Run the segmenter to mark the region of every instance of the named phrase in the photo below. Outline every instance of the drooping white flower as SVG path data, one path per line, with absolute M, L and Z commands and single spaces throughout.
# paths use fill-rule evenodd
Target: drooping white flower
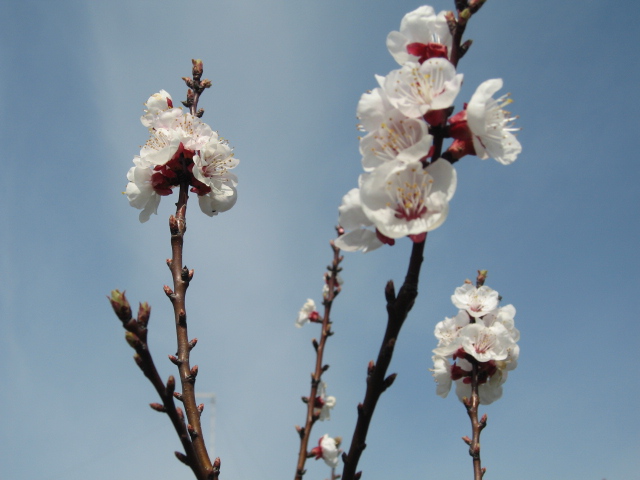
M 451 299 L 454 305 L 460 309 L 466 310 L 469 315 L 476 318 L 484 316 L 497 308 L 499 303 L 499 296 L 498 292 L 486 286 L 482 286 L 477 288 L 467 282 L 460 287 L 456 288 L 455 292 Z
M 452 45 L 452 37 L 445 16 L 446 12 L 442 11 L 436 15 L 434 9 L 430 6 L 422 6 L 417 9 L 406 14 L 401 21 L 400 31 L 392 31 L 387 38 L 387 46 L 391 54 L 400 65 L 410 62 L 422 62 L 428 59 L 430 51 L 439 50 L 440 56 L 446 56 Z M 433 48 L 436 44 L 446 48 L 441 49 Z
M 152 170 L 140 157 L 136 156 L 133 160 L 135 165 L 128 171 L 127 175 L 128 183 L 125 192 L 128 198 L 130 205 L 142 211 L 139 216 L 140 223 L 143 223 L 149 220 L 151 214 L 157 214 L 157 209 L 161 198 L 152 186 Z
M 397 160 L 385 163 L 370 173 L 362 175 L 360 194 L 362 208 L 366 216 L 384 236 L 395 239 L 411 235 L 419 235 L 437 228 L 445 221 L 449 207 L 448 202 L 453 196 L 456 186 L 456 172 L 448 161 L 440 159 L 424 168 L 421 162 L 405 163 Z
M 209 216 L 214 216 L 220 213 L 227 211 L 233 207 L 237 200 L 237 189 L 232 185 L 222 183 L 217 190 L 212 189 L 208 194 L 198 196 L 199 205 L 201 209 L 201 211 Z
M 314 455 L 316 460 L 322 458 L 329 467 L 336 468 L 339 462 L 339 456 L 341 451 L 338 447 L 339 443 L 336 439 L 332 438 L 327 434 L 319 439 L 318 445 L 312 449 L 310 453 Z
M 377 129 L 372 131 L 360 140 L 360 151 L 363 157 L 362 164 L 365 171 L 371 171 L 385 162 L 397 159 L 408 163 L 418 161 L 427 156 L 432 145 L 433 138 L 428 132 L 428 125 L 424 120 L 408 118 L 397 109 L 389 111 L 387 116 Z
M 354 188 L 343 197 L 341 206 L 339 208 L 339 224 L 346 232 L 338 237 L 334 242 L 335 246 L 345 251 L 356 251 L 360 250 L 365 253 L 376 249 L 384 244 L 377 237 L 375 231 L 368 228 L 374 225 L 372 221 L 365 215 L 361 205 L 359 188 Z
M 409 62 L 400 69 L 391 71 L 384 80 L 384 90 L 390 103 L 408 117 L 417 118 L 424 116 L 428 111 L 444 109 L 451 106 L 460 90 L 463 74 L 457 74 L 454 66 L 447 60 L 443 58 L 432 58 L 421 64 Z
M 379 128 L 388 116 L 389 112 L 394 108 L 389 101 L 385 92 L 382 87 L 385 81 L 384 77 L 376 75 L 376 79 L 379 85 L 379 87 L 363 94 L 360 99 L 357 106 L 356 115 L 360 123 L 361 130 L 368 131 L 373 131 Z
M 443 357 L 435 354 L 432 358 L 434 365 L 433 369 L 429 369 L 432 371 L 432 375 L 437 383 L 436 395 L 446 398 L 451 388 L 452 384 L 451 365 L 446 357 Z
M 319 320 L 319 314 L 316 310 L 315 302 L 311 299 L 307 299 L 307 300 L 299 312 L 297 319 L 294 325 L 299 328 L 310 321 L 314 321 L 314 322 Z
M 336 403 L 336 398 L 333 396 L 326 396 L 326 382 L 321 382 L 318 389 L 318 395 L 315 400 L 315 405 L 313 406 L 320 408 L 319 417 L 318 416 L 319 421 L 330 420 L 330 410 L 334 408 Z
M 522 149 L 521 145 L 512 132 L 520 130 L 513 127 L 513 122 L 516 118 L 503 108 L 512 102 L 507 93 L 496 99 L 492 98 L 493 94 L 502 88 L 503 84 L 502 79 L 492 79 L 484 82 L 477 88 L 466 108 L 468 125 L 471 132 L 475 154 L 482 159 L 492 158 L 505 165 L 514 162 Z

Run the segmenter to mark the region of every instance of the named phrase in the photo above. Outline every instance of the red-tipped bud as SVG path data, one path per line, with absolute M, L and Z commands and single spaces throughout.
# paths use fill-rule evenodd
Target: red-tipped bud
M 487 420 L 488 418 L 486 413 L 481 417 L 480 422 L 481 427 L 482 427 L 486 426 Z
M 367 368 L 367 374 L 370 375 L 372 374 L 375 368 L 375 364 L 374 364 L 373 360 L 370 360 L 370 361 Z
M 190 376 L 194 377 L 195 378 L 197 376 L 198 372 L 198 365 L 196 365 L 192 367 L 190 371 Z
M 188 432 L 192 439 L 193 438 L 198 436 L 198 432 L 195 429 L 191 424 L 188 424 L 187 427 Z
M 198 340 L 196 337 L 189 342 L 189 348 L 190 350 L 194 348 L 196 345 L 198 341 Z
M 470 446 L 471 444 L 471 440 L 468 436 L 464 436 L 463 438 L 462 436 L 462 439 L 466 444 Z
M 207 79 L 203 79 L 200 84 L 201 88 L 206 89 L 204 88 L 209 88 L 213 85 L 212 84 L 211 80 Z
M 166 388 L 169 393 L 169 394 L 173 394 L 173 393 L 175 390 L 175 386 L 176 384 L 174 376 L 170 375 L 172 376 L 169 376 L 166 384 Z
M 181 365 L 182 362 L 175 356 L 173 355 L 168 355 L 169 360 L 175 365 L 177 366 Z
M 182 77 L 182 79 L 189 88 L 193 88 L 193 81 L 191 78 L 187 77 Z
M 204 404 L 202 403 L 197 406 L 198 413 L 199 412 L 201 415 L 204 409 Z
M 173 392 L 173 397 L 180 401 L 183 401 L 183 397 L 181 393 L 177 392 Z
M 132 318 L 132 313 L 130 305 L 126 298 L 125 291 L 121 292 L 118 290 L 113 290 L 110 297 L 106 297 L 108 298 L 117 317 L 124 323 L 128 321 Z
M 448 10 L 445 14 L 445 19 L 447 23 L 449 30 L 452 35 L 455 33 L 457 26 L 457 20 L 456 20 L 454 12 Z
M 174 453 L 177 459 L 186 465 L 189 466 L 189 464 L 188 457 L 182 453 L 177 451 Z
M 174 295 L 174 293 L 170 287 L 166 285 L 164 285 L 163 288 L 164 293 L 170 298 Z
M 181 408 L 180 407 L 176 407 L 176 412 L 180 420 L 184 421 L 184 414 Z
M 149 404 L 151 408 L 159 412 L 166 412 L 165 406 L 159 403 L 151 403 Z
M 215 470 L 219 470 L 221 465 L 221 462 L 219 457 L 218 457 L 214 460 L 213 467 Z

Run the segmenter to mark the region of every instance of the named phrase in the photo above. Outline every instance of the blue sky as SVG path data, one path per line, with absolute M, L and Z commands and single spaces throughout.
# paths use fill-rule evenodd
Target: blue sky
M 213 87 L 203 95 L 204 120 L 232 143 L 239 159 L 239 201 L 231 211 L 211 219 L 190 206 L 184 262 L 197 271 L 188 296 L 190 334 L 200 339 L 191 359 L 200 366 L 197 389 L 218 395 L 215 454 L 222 458 L 222 478 L 286 478 L 294 474 L 298 439 L 293 426 L 302 423 L 313 353 L 309 340 L 319 334 L 312 326 L 295 330 L 293 320 L 306 297 L 319 298 L 340 198 L 355 185 L 361 170 L 354 111 L 361 94 L 397 65 L 385 49 L 385 37 L 418 2 L 352 0 L 313 2 L 203 0 L 112 2 L 9 0 L 0 4 L 1 136 L 4 147 L 1 224 L 0 355 L 0 469 L 7 480 L 190 478 L 190 473 L 171 453 L 181 447 L 167 419 L 147 407 L 156 395 L 137 368 L 105 296 L 113 288 L 126 289 L 131 302 L 148 301 L 152 306 L 150 346 L 164 377 L 175 372 L 164 356 L 175 351 L 171 309 L 161 287 L 171 279 L 163 260 L 170 255 L 167 222 L 173 200 L 163 198 L 158 215 L 142 226 L 122 193 L 132 158 L 147 136 L 139 120 L 147 96 L 163 88 L 183 100 L 191 58 L 202 58 Z M 640 330 L 633 313 L 639 287 L 637 154 L 638 66 L 632 51 L 638 39 L 636 2 L 516 2 L 489 0 L 466 31 L 475 43 L 458 68 L 466 77 L 457 107 L 487 78 L 502 78 L 513 99 L 524 153 L 510 166 L 468 157 L 456 165 L 459 183 L 446 224 L 429 235 L 419 297 L 402 332 L 391 369 L 399 374 L 394 386 L 383 395 L 360 465 L 366 478 L 471 478 L 471 463 L 460 437 L 471 433 L 466 413 L 455 397 L 440 399 L 429 373 L 434 324 L 456 312 L 449 299 L 454 289 L 481 267 L 490 270 L 487 283 L 517 308 L 516 324 L 522 333 L 520 367 L 511 373 L 502 399 L 483 409 L 490 417 L 481 442 L 488 479 L 626 480 L 637 476 L 640 381 L 634 367 Z M 313 433 L 351 436 L 357 403 L 363 399 L 366 363 L 376 356 L 385 321 L 383 286 L 389 278 L 401 283 L 411 246 L 407 240 L 371 253 L 345 255 L 343 292 L 334 306 L 334 331 L 327 350 L 329 393 L 339 399 L 330 422 L 318 425 Z M 306 479 L 327 477 L 323 463 L 309 462 Z M 435 10 L 452 9 L 452 2 L 437 0 Z

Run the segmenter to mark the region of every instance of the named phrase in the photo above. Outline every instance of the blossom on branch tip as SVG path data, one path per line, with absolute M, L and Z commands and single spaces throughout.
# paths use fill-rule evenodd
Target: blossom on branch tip
M 452 37 L 446 19 L 446 12 L 442 11 L 436 15 L 433 7 L 424 5 L 404 16 L 401 22 L 400 31 L 393 31 L 388 35 L 386 43 L 390 53 L 399 64 L 403 65 L 408 62 L 417 62 L 422 63 L 426 60 L 437 56 L 447 58 L 452 46 Z
M 177 186 L 191 186 L 191 192 L 198 194 L 200 209 L 209 216 L 229 210 L 235 204 L 237 197 L 237 177 L 228 171 L 239 164 L 227 142 L 196 116 L 183 112 L 181 108 L 174 108 L 170 95 L 163 90 L 147 99 L 145 114 L 141 118 L 141 122 L 149 128 L 150 137 L 140 151 L 140 155 L 134 158 L 134 166 L 129 171 L 127 177 L 129 181 L 125 192 L 131 205 L 142 210 L 139 221 L 146 222 L 152 213 L 156 213 L 161 196 L 170 195 Z
M 315 302 L 311 299 L 307 299 L 307 300 L 299 312 L 297 319 L 294 325 L 299 328 L 305 324 L 311 321 L 317 323 L 321 322 L 319 313 L 316 311 L 316 307 Z
M 499 296 L 498 292 L 486 286 L 482 286 L 477 288 L 467 282 L 465 284 L 457 288 L 451 298 L 453 304 L 460 309 L 466 310 L 469 315 L 476 318 L 484 316 L 497 308 L 499 303 Z
M 338 466 L 341 450 L 338 448 L 340 443 L 339 438 L 332 438 L 326 434 L 318 440 L 318 446 L 314 447 L 309 453 L 314 456 L 316 460 L 322 458 L 329 467 L 334 468 Z

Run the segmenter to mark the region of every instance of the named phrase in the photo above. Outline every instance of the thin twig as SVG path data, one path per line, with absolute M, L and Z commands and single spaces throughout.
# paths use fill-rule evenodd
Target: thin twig
M 333 251 L 333 260 L 331 265 L 326 269 L 330 272 L 327 281 L 327 292 L 323 299 L 324 312 L 323 316 L 321 338 L 319 343 L 314 338 L 313 345 L 316 351 L 316 361 L 314 373 L 311 376 L 311 385 L 310 392 L 307 402 L 307 412 L 305 425 L 303 428 L 297 427 L 298 432 L 300 436 L 300 444 L 298 460 L 296 468 L 295 480 L 302 480 L 305 470 L 304 466 L 308 457 L 308 445 L 313 425 L 317 421 L 319 416 L 313 411 L 316 409 L 315 403 L 322 374 L 328 367 L 328 365 L 323 365 L 323 356 L 325 344 L 328 337 L 332 335 L 330 315 L 331 308 L 333 301 L 340 291 L 341 288 L 338 282 L 338 273 L 341 271 L 340 264 L 343 259 L 340 255 L 340 251 L 331 240 L 330 244 Z M 345 232 L 339 227 L 337 227 L 338 236 Z

